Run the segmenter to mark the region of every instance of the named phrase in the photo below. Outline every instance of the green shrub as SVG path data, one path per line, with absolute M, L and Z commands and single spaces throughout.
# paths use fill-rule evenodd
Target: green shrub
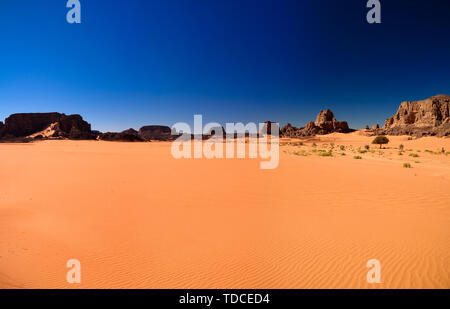
M 405 150 L 404 149 L 404 145 L 402 144 L 400 144 L 399 149 L 401 151 Z
M 326 152 L 321 152 L 320 151 L 319 156 L 328 157 L 333 156 L 332 152 L 330 151 Z
M 382 145 L 387 144 L 389 143 L 389 139 L 385 136 L 377 136 L 372 142 L 372 144 L 376 144 L 380 145 L 380 150 L 382 147 Z
M 408 155 L 415 158 L 419 157 L 419 155 L 414 153 L 410 153 L 412 154 L 410 154 Z
M 364 150 L 359 149 L 358 152 L 362 154 L 369 152 L 368 151 L 364 149 Z
M 403 168 L 411 168 L 411 164 L 409 163 L 403 163 Z
M 362 157 L 360 156 L 355 156 L 352 158 L 357 159 L 362 159 Z
M 345 146 L 343 145 L 341 145 L 340 148 L 340 150 L 344 151 L 345 150 Z
M 398 152 L 398 155 L 401 156 L 404 154 L 402 152 Z

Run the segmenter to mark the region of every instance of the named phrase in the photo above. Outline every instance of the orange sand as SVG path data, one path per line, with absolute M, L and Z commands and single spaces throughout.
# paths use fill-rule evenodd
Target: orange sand
M 274 170 L 259 170 L 259 160 L 174 160 L 170 152 L 170 143 L 116 143 L 89 141 L 47 141 L 30 144 L 0 144 L 0 288 L 446 288 L 450 288 L 450 156 L 427 153 L 425 149 L 450 151 L 450 139 L 426 138 L 408 141 L 406 137 L 391 137 L 390 148 L 372 153 L 358 154 L 356 149 L 370 143 L 371 138 L 357 132 L 350 134 L 334 134 L 304 141 L 306 146 L 284 145 L 280 147 L 280 166 Z M 79 286 L 66 283 L 66 262 L 73 257 L 81 261 L 82 282 Z M 366 279 L 366 262 L 377 258 L 381 263 L 381 284 L 367 284 Z M 335 143 L 334 157 L 321 157 L 312 152 L 311 142 L 316 142 L 318 149 L 325 149 Z M 399 157 L 397 147 L 402 142 L 405 146 L 405 154 Z M 413 169 L 402 168 L 404 162 L 411 162 Z M 293 154 L 300 150 L 310 154 L 305 156 Z M 346 151 L 340 151 L 338 145 L 346 145 Z M 410 152 L 419 154 L 418 158 L 409 157 Z M 354 160 L 353 155 L 360 155 L 363 160 Z

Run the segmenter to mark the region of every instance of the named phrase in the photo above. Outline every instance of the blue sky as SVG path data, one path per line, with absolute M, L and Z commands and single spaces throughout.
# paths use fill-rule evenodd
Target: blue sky
M 192 122 L 194 114 L 203 114 L 204 121 L 227 122 L 260 122 L 269 120 L 301 126 L 312 120 L 321 109 L 331 108 L 339 120 L 348 120 L 351 127 L 360 128 L 367 124 L 380 123 L 393 114 L 401 101 L 423 99 L 436 94 L 450 94 L 450 2 L 445 0 L 413 1 L 400 0 L 392 1 L 382 0 L 382 24 L 370 25 L 364 20 L 367 12 L 366 0 L 278 0 L 171 0 L 163 1 L 141 0 L 80 0 L 82 7 L 82 24 L 67 24 L 66 19 L 66 0 L 2 0 L 0 7 L 0 120 L 15 112 L 49 112 L 80 113 L 96 130 L 115 131 L 151 124 L 173 125 L 177 121 Z

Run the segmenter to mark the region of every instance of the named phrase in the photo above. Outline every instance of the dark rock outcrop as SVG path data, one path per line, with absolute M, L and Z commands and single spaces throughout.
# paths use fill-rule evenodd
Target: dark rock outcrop
M 146 141 L 155 140 L 164 141 L 171 140 L 174 138 L 171 134 L 171 129 L 166 126 L 153 125 L 149 126 L 145 126 L 141 128 L 140 128 L 138 133 L 141 138 Z
M 281 132 L 283 137 L 290 137 L 290 138 L 311 136 L 318 135 L 323 135 L 336 132 L 341 133 L 346 133 L 354 131 L 350 129 L 346 121 L 337 121 L 334 116 L 331 110 L 322 110 L 317 116 L 315 122 L 310 122 L 303 128 L 296 128 L 289 124 L 282 128 Z
M 5 129 L 4 123 L 1 121 L 0 122 L 0 139 L 3 137 Z
M 109 141 L 128 142 L 140 142 L 144 141 L 139 135 L 139 134 L 136 130 L 132 129 L 129 129 L 119 133 L 114 132 L 110 132 L 99 134 L 99 135 L 97 139 L 105 141 Z
M 270 121 L 265 121 L 261 129 L 260 130 L 259 134 L 265 134 L 263 133 L 270 135 L 274 135 L 275 132 L 272 132 L 272 128 L 273 129 L 277 130 L 279 135 L 280 135 L 280 129 L 278 123 L 277 123 Z
M 382 129 L 385 134 L 394 135 L 411 135 L 419 137 L 422 136 L 450 136 L 450 96 L 444 95 L 438 95 L 421 101 L 406 101 L 400 104 L 400 107 L 395 115 L 387 119 Z
M 2 131 L 3 138 L 12 138 L 27 137 L 42 131 L 52 132 L 52 134 L 46 136 L 42 135 L 42 138 L 51 138 L 56 137 L 74 139 L 92 139 L 91 125 L 82 119 L 81 115 L 68 115 L 57 113 L 24 113 L 20 114 L 14 114 L 6 118 Z M 34 138 L 42 134 L 38 134 L 32 137 Z

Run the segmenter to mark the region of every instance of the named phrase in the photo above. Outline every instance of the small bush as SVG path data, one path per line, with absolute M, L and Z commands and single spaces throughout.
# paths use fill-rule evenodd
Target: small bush
M 404 145 L 402 144 L 400 144 L 399 149 L 401 151 L 405 150 L 404 149 Z
M 414 157 L 415 158 L 419 157 L 419 155 L 414 153 L 409 154 L 410 157 Z
M 332 152 L 330 151 L 326 152 L 321 152 L 320 151 L 319 156 L 327 157 L 329 157 L 333 156 Z
M 340 148 L 340 150 L 344 151 L 345 150 L 345 146 L 343 145 L 341 145 Z
M 312 147 L 317 147 L 317 145 L 318 144 L 314 143 L 313 142 Z
M 352 158 L 357 159 L 362 159 L 362 157 L 360 156 L 355 156 Z
M 403 168 L 411 168 L 411 164 L 409 163 L 403 163 Z
M 404 154 L 402 152 L 398 152 L 398 155 L 401 156 Z
M 419 161 L 414 161 L 414 163 L 418 164 L 422 162 Z
M 364 147 L 367 151 L 368 149 L 369 151 L 370 147 L 369 145 L 365 145 Z
M 362 154 L 369 152 L 368 151 L 364 149 L 365 150 L 358 149 L 358 152 Z

